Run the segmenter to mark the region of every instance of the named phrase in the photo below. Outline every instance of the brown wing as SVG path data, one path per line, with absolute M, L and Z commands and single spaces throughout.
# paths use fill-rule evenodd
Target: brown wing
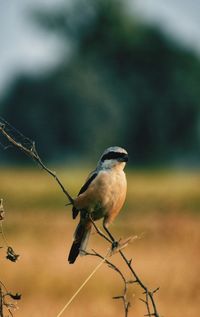
M 81 188 L 78 194 L 78 196 L 83 193 L 87 190 L 89 186 L 96 177 L 99 174 L 96 172 L 92 172 L 94 173 L 90 174 L 91 176 L 87 179 L 85 183 Z M 74 220 L 77 216 L 79 212 L 79 210 L 74 207 L 72 209 L 72 214 Z

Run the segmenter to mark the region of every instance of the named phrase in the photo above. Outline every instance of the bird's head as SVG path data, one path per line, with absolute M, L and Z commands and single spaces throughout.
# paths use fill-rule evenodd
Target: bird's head
M 121 169 L 123 170 L 128 160 L 128 154 L 126 150 L 122 148 L 117 146 L 113 146 L 106 149 L 103 153 L 100 159 L 98 166 L 103 169 L 109 169 L 116 168 Z

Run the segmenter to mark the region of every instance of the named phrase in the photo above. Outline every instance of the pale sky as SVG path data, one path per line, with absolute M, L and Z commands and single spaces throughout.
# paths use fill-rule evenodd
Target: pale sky
M 53 35 L 47 35 L 47 33 L 36 27 L 32 21 L 31 23 L 29 13 L 31 8 L 42 7 L 51 7 L 70 0 L 0 0 L 0 41 L 1 45 L 0 56 L 0 94 L 4 91 L 5 87 L 16 74 L 22 71 L 42 72 L 59 61 L 61 51 L 61 44 L 58 38 Z M 133 0 L 129 0 L 131 10 L 139 16 L 150 23 L 154 23 L 171 35 L 178 41 L 182 42 L 184 45 L 188 45 L 200 55 L 200 0 Z
M 129 0 L 135 12 L 146 20 L 157 25 L 161 28 L 166 32 L 179 41 L 193 48 L 197 53 L 200 57 L 200 0 L 139 0 Z

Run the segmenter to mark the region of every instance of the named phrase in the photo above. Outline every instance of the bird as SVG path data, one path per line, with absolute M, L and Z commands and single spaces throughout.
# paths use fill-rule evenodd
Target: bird
M 127 189 L 127 182 L 124 170 L 125 166 L 128 161 L 128 153 L 124 148 L 117 146 L 113 146 L 106 149 L 101 156 L 94 171 L 90 173 L 85 183 L 81 188 L 73 203 L 72 214 L 74 220 L 80 212 L 80 220 L 74 234 L 73 242 L 69 253 L 68 260 L 70 264 L 74 263 L 79 254 L 82 255 L 86 249 L 92 226 L 92 222 L 103 218 L 103 226 L 106 232 L 112 237 L 108 230 L 108 227 L 113 221 L 120 211 L 125 201 Z

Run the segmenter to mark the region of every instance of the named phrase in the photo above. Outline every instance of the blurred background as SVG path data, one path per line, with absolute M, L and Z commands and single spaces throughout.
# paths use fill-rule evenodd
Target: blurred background
M 35 141 L 37 149 L 46 164 L 57 171 L 73 196 L 77 193 L 89 171 L 94 167 L 99 156 L 106 147 L 113 145 L 122 146 L 128 150 L 130 157 L 127 171 L 128 183 L 128 194 L 124 209 L 111 229 L 116 235 L 125 237 L 129 234 L 145 235 L 128 248 L 127 253 L 135 259 L 136 268 L 150 288 L 162 287 L 156 297 L 161 315 L 170 317 L 197 316 L 199 312 L 199 249 L 200 171 L 200 1 L 170 0 L 66 0 L 4 1 L 0 2 L 0 39 L 1 43 L 0 64 L 0 115 L 11 124 L 9 131 L 25 144 L 28 138 Z M 22 153 L 11 147 L 4 138 L 0 135 L 0 196 L 4 199 L 7 212 L 5 225 L 9 239 L 22 253 L 19 263 L 15 265 L 2 261 L 3 271 L 1 277 L 8 287 L 23 293 L 23 301 L 16 316 L 55 316 L 76 289 L 96 264 L 96 259 L 81 258 L 74 267 L 66 263 L 66 255 L 69 249 L 75 224 L 71 219 L 70 208 L 65 208 L 66 199 L 55 183 Z M 122 316 L 122 307 L 110 298 L 120 292 L 120 282 L 104 268 L 71 307 L 67 314 L 71 316 L 98 316 Z M 143 304 L 138 301 L 139 291 L 134 286 L 129 294 L 133 306 L 130 315 L 145 314 Z M 105 246 L 94 234 L 90 247 L 96 245 L 105 253 Z M 88 312 L 82 311 L 87 302 Z M 12 126 L 24 134 L 19 134 Z M 91 299 L 88 303 L 88 293 Z
M 103 149 L 113 144 L 122 145 L 128 149 L 132 164 L 136 165 L 181 164 L 189 166 L 193 164 L 199 165 L 200 137 L 200 60 L 199 1 L 193 0 L 190 5 L 185 1 L 170 1 L 167 6 L 164 1 L 110 1 L 69 0 L 49 1 L 36 0 L 38 1 L 1 2 L 1 43 L 0 108 L 2 116 L 38 144 L 39 149 L 45 159 L 63 162 L 83 157 L 96 158 Z M 1 154 L 1 161 L 7 161 L 10 151 Z M 11 158 L 12 162 L 16 153 L 12 150 Z

